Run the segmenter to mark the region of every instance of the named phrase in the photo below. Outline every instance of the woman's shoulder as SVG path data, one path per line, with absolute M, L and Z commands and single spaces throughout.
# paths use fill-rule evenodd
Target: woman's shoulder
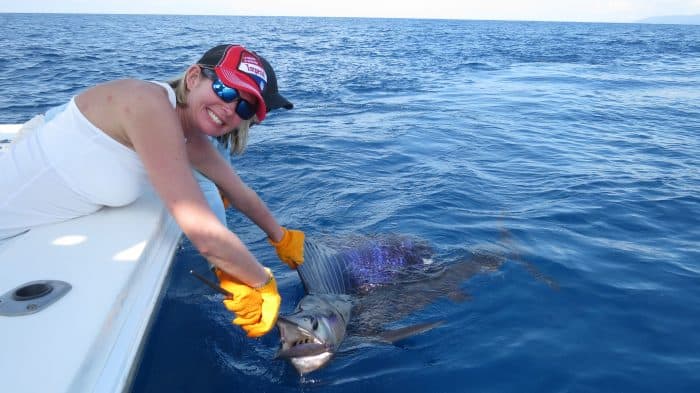
M 171 124 L 178 121 L 176 112 L 172 105 L 167 92 L 162 86 L 145 81 L 133 79 L 123 79 L 98 84 L 78 95 L 75 100 L 79 110 L 91 123 L 109 135 L 131 148 L 129 130 L 137 130 L 153 127 L 152 120 L 157 119 L 164 122 L 170 119 Z
M 173 107 L 171 93 L 167 90 L 165 86 L 147 81 L 135 79 L 120 79 L 98 84 L 88 89 L 81 93 L 76 97 L 76 101 L 83 112 L 91 107 L 99 106 L 105 109 L 133 108 L 135 105 L 153 107 Z
M 95 88 L 114 94 L 127 97 L 137 96 L 151 96 L 157 98 L 168 98 L 169 94 L 168 90 L 170 87 L 165 83 L 135 79 L 120 79 L 96 85 Z

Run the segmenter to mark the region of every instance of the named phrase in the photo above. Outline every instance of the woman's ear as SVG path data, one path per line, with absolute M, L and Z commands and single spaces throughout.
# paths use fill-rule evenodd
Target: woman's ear
M 202 75 L 200 66 L 195 65 L 191 65 L 187 70 L 185 74 L 185 87 L 187 91 L 191 90 L 196 86 L 200 79 Z

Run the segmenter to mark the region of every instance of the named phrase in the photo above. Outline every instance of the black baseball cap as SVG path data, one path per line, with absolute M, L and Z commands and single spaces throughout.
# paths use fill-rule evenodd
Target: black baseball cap
M 293 108 L 293 104 L 279 93 L 276 73 L 268 61 L 262 56 L 256 53 L 262 63 L 268 78 L 266 88 L 261 92 L 266 105 L 268 112 L 275 109 L 283 108 L 289 110 Z
M 260 106 L 258 116 L 261 121 L 265 118 L 265 114 L 272 110 L 280 108 L 293 109 L 293 104 L 279 93 L 276 74 L 270 63 L 260 55 L 247 49 L 240 45 L 224 44 L 213 47 L 204 54 L 196 64 L 213 69 L 224 84 L 236 88 L 241 88 L 263 99 L 264 105 Z

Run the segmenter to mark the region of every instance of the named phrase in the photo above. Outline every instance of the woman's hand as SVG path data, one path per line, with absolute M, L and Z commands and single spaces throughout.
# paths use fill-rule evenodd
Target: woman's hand
M 305 236 L 304 232 L 297 230 L 289 230 L 283 227 L 282 226 L 283 236 L 278 242 L 273 241 L 272 239 L 268 238 L 269 243 L 275 247 L 278 257 L 292 269 L 295 269 L 304 262 L 304 242 Z
M 258 337 L 263 335 L 270 331 L 277 321 L 281 299 L 277 289 L 276 282 L 270 270 L 266 268 L 269 278 L 265 284 L 258 288 L 254 288 L 247 285 L 218 269 L 216 269 L 216 274 L 220 281 L 220 286 L 232 294 L 232 298 L 228 298 L 223 301 L 225 307 L 230 311 L 235 313 L 236 317 L 233 321 L 233 323 L 240 326 L 246 332 L 249 337 Z
M 258 337 L 263 335 L 270 331 L 275 325 L 278 316 L 281 300 L 277 287 L 275 279 L 269 269 L 266 269 L 270 275 L 268 282 L 261 287 L 255 289 L 256 292 L 259 293 L 262 301 L 261 308 L 261 316 L 259 322 L 251 324 L 240 325 L 247 333 L 248 337 Z

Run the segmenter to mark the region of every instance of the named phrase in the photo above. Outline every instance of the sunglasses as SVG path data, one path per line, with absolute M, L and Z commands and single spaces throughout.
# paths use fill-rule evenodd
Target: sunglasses
M 208 68 L 200 67 L 203 73 L 207 78 L 212 80 L 212 89 L 220 99 L 227 103 L 231 103 L 238 100 L 235 110 L 236 114 L 243 120 L 248 120 L 256 114 L 257 107 L 258 106 L 242 98 L 242 97 L 237 89 L 227 86 L 219 79 L 214 70 Z

